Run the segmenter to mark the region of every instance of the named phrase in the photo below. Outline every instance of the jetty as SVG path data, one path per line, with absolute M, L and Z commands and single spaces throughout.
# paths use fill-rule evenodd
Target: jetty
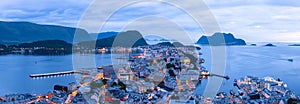
M 82 73 L 76 70 L 71 70 L 73 71 L 69 71 L 57 72 L 49 73 L 35 74 L 30 74 L 29 77 L 32 78 L 46 77 L 50 76 L 48 77 L 52 76 L 56 76 L 67 75 L 80 73 Z

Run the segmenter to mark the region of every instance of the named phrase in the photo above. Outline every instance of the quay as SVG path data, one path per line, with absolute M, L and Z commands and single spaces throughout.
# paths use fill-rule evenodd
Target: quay
M 30 74 L 29 77 L 32 78 L 40 78 L 45 77 L 56 76 L 69 75 L 74 74 L 78 74 L 89 75 L 89 72 L 86 70 L 73 70 L 69 71 L 56 72 L 48 73 L 34 74 Z M 106 71 L 110 70 L 114 70 L 112 69 L 112 65 L 108 65 L 106 66 L 101 66 L 97 67 L 96 69 L 100 70 L 101 69 Z M 95 69 L 95 68 L 85 68 L 88 69 Z
M 75 74 L 80 73 L 80 72 L 76 70 L 73 70 L 71 71 L 58 72 L 50 73 L 36 74 L 30 74 L 29 77 L 32 78 L 46 77 L 51 76 L 57 76 L 64 75 Z

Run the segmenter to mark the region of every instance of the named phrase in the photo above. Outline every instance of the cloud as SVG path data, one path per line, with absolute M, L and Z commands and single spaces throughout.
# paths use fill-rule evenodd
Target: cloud
M 214 14 L 219 22 L 220 26 L 221 26 L 223 31 L 227 32 L 231 32 L 235 33 L 239 37 L 244 38 L 249 41 L 287 41 L 290 39 L 294 40 L 297 39 L 300 41 L 300 38 L 297 37 L 297 32 L 298 34 L 300 28 L 298 26 L 300 23 L 299 17 L 300 7 L 290 6 L 265 5 L 245 5 L 241 6 L 237 6 L 220 8 L 211 8 L 211 10 Z M 287 36 L 284 38 L 275 38 L 278 37 L 282 37 L 282 32 L 285 32 Z
M 2 1 L 0 5 L 0 9 L 1 11 L 0 16 L 0 20 L 7 21 L 26 21 L 38 23 L 56 24 L 60 25 L 71 26 L 75 26 L 81 15 L 91 2 L 91 0 L 78 1 L 76 0 L 64 0 L 63 2 L 60 0 L 38 0 L 40 1 L 32 0 L 10 0 L 8 1 Z
M 204 0 L 208 5 L 209 7 L 214 8 L 225 8 L 229 7 L 244 6 L 267 6 L 265 5 L 274 6 L 285 6 L 294 7 L 298 7 L 300 6 L 299 1 L 300 0 Z
M 187 4 L 183 6 L 189 9 L 188 13 L 196 14 L 197 18 L 201 18 L 201 27 L 187 14 L 181 9 L 165 3 L 145 2 L 139 3 L 122 8 L 110 16 L 112 17 L 108 19 L 103 31 L 118 31 L 124 28 L 123 26 L 130 26 L 130 30 L 135 28 L 143 30 L 144 33 L 151 34 L 150 31 L 146 31 L 145 29 L 156 31 L 166 31 L 163 33 L 177 34 L 183 31 L 187 32 L 193 39 L 195 41 L 203 34 L 205 33 L 205 29 L 210 28 L 213 30 L 217 30 L 213 22 L 214 18 L 216 19 L 220 27 L 223 32 L 233 32 L 237 37 L 246 39 L 248 41 L 278 41 L 299 40 L 300 22 L 300 1 L 296 0 L 225 0 L 203 0 L 209 8 L 209 10 L 199 2 L 195 3 L 194 0 L 189 0 L 185 1 L 173 1 L 176 2 L 186 2 Z M 95 32 L 99 31 L 99 18 L 103 18 L 110 12 L 129 3 L 130 0 L 122 0 L 123 4 L 114 4 L 114 1 L 101 2 L 101 4 L 96 4 L 93 11 L 84 11 L 92 6 L 93 0 L 64 0 L 63 2 L 60 0 L 25 0 L 7 0 L 0 3 L 0 20 L 5 21 L 26 21 L 45 24 L 51 24 L 69 26 L 75 27 L 76 26 L 84 28 L 90 32 Z M 77 25 L 78 21 L 87 23 L 83 25 Z M 206 14 L 213 13 L 214 17 L 206 16 Z M 144 17 L 146 16 L 156 16 L 151 19 Z M 172 24 L 180 28 L 170 28 Z M 88 16 L 82 16 L 87 13 L 92 14 Z M 156 19 L 162 17 L 166 19 Z
M 109 8 L 105 8 L 105 5 L 113 4 L 108 1 L 104 3 L 94 4 L 89 8 L 92 10 L 87 11 L 85 15 L 81 21 L 83 23 L 78 26 L 90 31 L 96 32 L 99 31 L 99 25 L 104 24 L 100 21 L 106 21 L 105 26 L 102 31 L 109 31 L 113 30 L 116 31 L 120 31 L 123 27 L 130 23 L 135 22 L 136 29 L 141 28 L 140 26 L 149 30 L 152 30 L 153 28 L 160 27 L 161 31 L 165 31 L 177 36 L 184 31 L 191 36 L 194 42 L 205 32 L 213 32 L 210 30 L 216 30 L 217 24 L 214 18 L 205 6 L 203 2 L 194 3 L 190 1 L 186 4 L 180 6 L 184 6 L 187 8 L 183 9 L 177 5 L 169 4 L 170 3 L 148 1 L 144 2 L 135 3 L 131 5 L 127 5 L 123 3 L 121 5 L 117 4 Z M 173 23 L 166 23 L 163 19 L 143 21 L 144 22 L 136 22 L 136 20 L 141 20 L 141 18 L 145 18 L 149 16 L 155 17 L 162 17 Z M 105 14 L 109 14 L 109 12 L 114 12 L 108 20 L 99 20 L 105 18 Z M 173 28 L 166 28 L 169 27 L 174 27 L 170 25 L 175 25 L 180 27 L 182 29 L 176 29 L 170 30 Z M 186 1 L 175 1 L 179 4 Z M 196 21 L 195 18 L 199 18 L 200 21 Z M 198 7 L 191 7 L 192 4 Z M 153 34 L 148 31 L 147 34 Z M 123 7 L 118 9 L 118 6 Z M 144 25 L 148 23 L 150 25 Z M 152 32 L 157 32 L 156 30 Z M 189 14 L 193 14 L 192 16 Z M 132 24 L 131 27 L 133 29 Z M 203 28 L 203 26 L 207 28 Z M 125 1 L 120 1 L 121 2 Z M 128 4 L 132 3 L 127 3 Z

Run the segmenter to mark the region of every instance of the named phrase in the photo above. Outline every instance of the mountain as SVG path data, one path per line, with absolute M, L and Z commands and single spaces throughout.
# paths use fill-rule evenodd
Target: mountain
M 23 54 L 27 54 L 42 55 L 60 55 L 71 54 L 72 52 L 72 44 L 66 42 L 61 40 L 44 40 L 42 41 L 38 41 L 30 43 L 23 43 L 18 45 L 18 47 L 23 48 L 34 49 L 31 51 L 25 50 L 25 53 Z
M 59 40 L 64 41 L 68 43 L 73 43 L 74 34 L 76 33 L 79 38 L 76 38 L 80 40 L 75 40 L 74 42 L 78 43 L 82 42 L 82 43 L 91 41 L 93 39 L 97 39 L 97 46 L 102 47 L 107 47 L 112 46 L 113 41 L 116 39 L 115 44 L 122 46 L 127 46 L 132 45 L 126 43 L 132 43 L 133 46 L 145 45 L 147 44 L 140 33 L 137 31 L 115 32 L 92 33 L 89 34 L 88 32 L 83 29 L 77 28 L 68 27 L 52 25 L 44 25 L 27 22 L 6 22 L 0 21 L 0 44 L 15 44 L 30 43 L 38 41 L 51 40 Z
M 72 44 L 66 42 L 61 40 L 44 40 L 42 41 L 37 41 L 29 43 L 22 43 L 18 45 L 18 47 L 27 48 L 41 47 L 48 48 L 63 48 L 70 49 L 72 48 Z
M 170 40 L 163 38 L 159 36 L 147 36 L 144 38 L 148 41 L 155 41 L 156 42 L 157 41 L 162 42 L 166 42 L 170 41 Z
M 244 40 L 240 39 L 236 39 L 233 35 L 234 34 L 228 33 L 216 33 L 211 36 L 202 36 L 196 43 L 196 44 L 209 45 L 215 46 L 224 45 L 246 45 L 246 42 Z M 224 38 L 224 41 L 222 41 L 222 38 Z
M 172 46 L 177 47 L 188 47 L 190 46 L 186 46 L 179 42 L 161 42 L 156 45 L 166 46 L 169 46 L 174 47 Z
M 72 43 L 75 32 L 80 36 L 82 40 L 76 40 L 79 41 L 83 41 L 90 38 L 88 32 L 82 29 L 76 28 L 67 27 L 51 25 L 43 25 L 27 22 L 6 22 L 0 21 L 0 44 L 17 44 L 31 42 L 45 40 L 62 40 L 68 42 L 68 43 Z
M 161 42 L 156 45 L 166 46 L 170 46 L 173 47 L 174 45 L 170 42 Z
M 163 39 L 158 40 L 161 41 L 170 41 L 170 40 L 162 38 Z
M 115 36 L 119 34 L 119 32 L 115 32 L 111 31 L 113 32 L 109 32 L 95 33 L 89 33 L 91 34 L 89 35 L 95 39 L 102 39 L 110 37 Z
M 80 46 L 85 47 L 94 46 L 92 45 L 96 44 L 96 47 L 110 47 L 115 46 L 128 47 L 132 47 L 148 45 L 147 43 L 140 32 L 134 30 L 130 30 L 132 31 L 120 32 L 117 35 L 105 38 L 99 39 L 95 42 L 93 41 L 89 41 L 81 42 L 77 45 Z

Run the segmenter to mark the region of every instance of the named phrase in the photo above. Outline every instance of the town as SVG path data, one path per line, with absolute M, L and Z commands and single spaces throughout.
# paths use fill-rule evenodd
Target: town
M 291 104 L 299 102 L 299 96 L 297 96 L 290 90 L 288 88 L 287 84 L 279 79 L 276 80 L 270 77 L 260 78 L 249 76 L 235 80 L 234 85 L 238 90 L 238 93 L 233 90 L 228 93 L 220 92 L 213 98 L 209 98 L 204 96 L 195 95 L 193 92 L 198 85 L 201 84 L 201 80 L 204 80 L 210 77 L 218 77 L 226 79 L 229 79 L 229 76 L 218 75 L 210 72 L 202 65 L 206 61 L 201 56 L 200 47 L 192 46 L 157 44 L 153 45 L 141 46 L 133 48 L 118 48 L 112 50 L 117 50 L 124 52 L 123 57 L 114 57 L 117 62 L 111 65 L 101 66 L 91 69 L 74 70 L 67 72 L 50 73 L 30 75 L 33 78 L 46 77 L 67 74 L 74 74 L 78 78 L 77 82 L 70 83 L 66 86 L 59 85 L 55 85 L 53 91 L 43 95 L 37 94 L 11 94 L 0 97 L 0 103 L 29 103 L 42 104 L 47 103 L 51 104 L 66 103 L 87 104 L 85 103 L 124 104 L 130 103 L 139 104 L 145 103 L 149 104 L 153 103 L 164 104 L 200 104 L 204 103 L 209 104 L 213 103 L 213 104 L 236 103 L 240 104 L 249 103 L 267 103 L 286 103 Z

